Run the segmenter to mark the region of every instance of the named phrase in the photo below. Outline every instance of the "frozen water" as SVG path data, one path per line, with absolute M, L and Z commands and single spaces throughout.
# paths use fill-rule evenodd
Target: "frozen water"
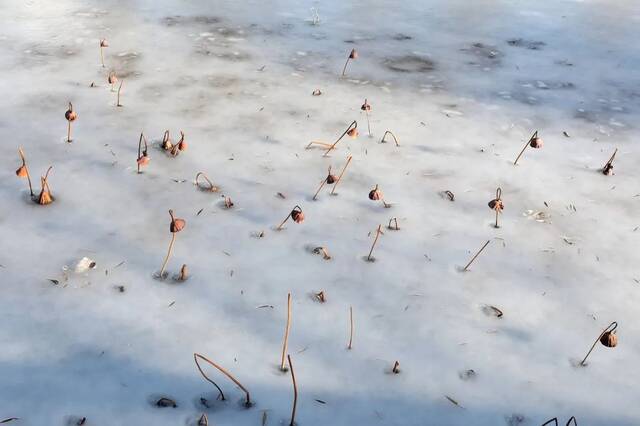
M 564 423 L 573 414 L 582 426 L 639 425 L 637 360 L 640 353 L 638 243 L 639 170 L 635 168 L 640 104 L 639 3 L 635 1 L 383 1 L 272 2 L 5 0 L 0 5 L 1 116 L 5 153 L 0 160 L 0 275 L 2 283 L 0 377 L 0 419 L 19 416 L 18 425 L 73 424 L 86 415 L 88 425 L 193 425 L 204 411 L 213 425 L 260 425 L 288 424 L 293 399 L 290 376 L 278 371 L 288 292 L 294 297 L 290 347 L 300 391 L 296 422 L 300 425 L 539 425 L 555 415 Z M 205 370 L 224 389 L 229 401 L 215 401 L 215 388 L 200 377 L 192 358 L 197 351 L 226 367 L 248 388 L 257 405 L 248 410 L 241 407 L 242 391 L 214 370 Z M 56 202 L 43 208 L 30 202 L 24 180 L 15 177 L 18 145 L 23 147 L 35 186 L 49 164 L 54 166 L 49 182 Z M 603 328 L 618 320 L 620 344 L 614 350 L 598 345 L 585 368 L 575 367 Z M 177 237 L 165 282 L 155 279 L 170 241 L 168 208 L 188 223 Z M 338 172 L 350 154 L 353 159 L 333 197 L 327 185 L 314 202 L 310 200 L 330 165 Z M 360 138 L 342 140 L 326 159 L 320 149 L 303 149 L 312 139 L 332 143 L 356 119 Z M 172 159 L 158 147 L 166 128 L 175 141 L 183 129 L 189 149 Z M 149 140 L 151 161 L 142 174 L 136 174 L 137 140 L 142 129 Z M 500 185 L 505 206 L 499 230 L 487 205 Z M 535 129 L 545 141 L 544 148 L 526 150 L 516 167 L 512 162 Z M 200 170 L 222 189 L 217 193 L 199 191 L 192 182 Z M 296 204 L 302 207 L 306 220 L 274 230 Z M 121 108 L 105 78 L 112 69 L 123 83 Z M 70 100 L 78 113 L 68 145 L 64 113 Z M 616 147 L 615 176 L 603 176 L 599 171 Z M 373 253 L 376 262 L 364 262 L 379 223 L 384 231 Z M 377 183 L 391 209 L 366 198 Z M 492 241 L 465 274 L 459 271 L 486 240 Z M 372 106 L 370 139 L 361 105 L 366 97 Z M 348 351 L 350 305 L 355 319 L 354 348 Z M 401 145 L 379 143 L 386 129 L 394 132 Z M 153 406 L 160 396 L 175 399 L 177 409 Z M 340 79 L 345 59 L 353 47 L 360 53 Z M 187 263 L 191 276 L 185 283 L 171 279 Z M 101 68 L 98 40 L 109 40 Z M 400 231 L 385 229 L 391 217 L 397 217 Z M 97 267 L 75 269 L 85 256 Z M 327 303 L 314 301 L 313 292 L 325 291 Z M 224 195 L 233 199 L 234 208 L 224 209 Z M 312 253 L 325 246 L 332 258 Z M 397 359 L 402 373 L 389 374 Z

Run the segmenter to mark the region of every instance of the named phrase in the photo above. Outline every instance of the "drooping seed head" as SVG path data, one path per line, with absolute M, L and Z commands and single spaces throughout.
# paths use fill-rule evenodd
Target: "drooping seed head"
M 347 132 L 347 135 L 353 138 L 357 138 L 359 134 L 358 130 L 355 127 L 351 129 Z
M 532 139 L 529 145 L 533 148 L 542 148 L 543 146 L 543 142 L 542 138 L 538 137 L 536 137 Z
M 73 107 L 71 103 L 69 103 L 69 107 L 67 111 L 65 112 L 65 116 L 66 120 L 71 122 L 76 120 L 77 118 L 77 114 L 73 109 Z
M 358 52 L 354 49 L 352 49 L 349 55 L 349 59 L 357 59 L 358 57 Z
M 118 81 L 118 79 L 115 73 L 113 71 L 109 73 L 108 78 L 108 83 L 113 85 L 114 84 Z
M 105 39 L 101 39 L 99 43 L 100 47 L 105 48 L 105 47 L 109 47 L 108 41 Z
M 293 209 L 291 213 L 291 217 L 295 223 L 301 223 L 304 221 L 305 217 L 303 212 L 301 211 L 303 210 Z
M 170 230 L 171 233 L 175 233 L 179 232 L 186 226 L 186 222 L 184 219 L 176 218 L 175 218 L 173 214 L 173 210 L 169 210 L 169 213 L 171 217 Z
M 377 201 L 383 199 L 383 195 L 382 191 L 378 189 L 378 185 L 376 185 L 376 187 L 370 191 L 368 196 L 370 200 Z
M 493 210 L 496 210 L 501 211 L 504 209 L 504 205 L 502 200 L 500 199 L 492 199 L 488 204 L 489 208 Z
M 337 177 L 336 176 L 332 174 L 328 174 L 327 178 L 326 179 L 326 183 L 328 184 L 332 184 L 336 182 L 337 181 Z
M 146 152 L 144 152 L 137 160 L 137 164 L 141 166 L 146 166 L 150 162 L 150 158 L 148 156 Z
M 366 98 L 363 104 L 362 103 L 361 110 L 363 111 L 367 111 L 368 113 L 371 109 L 371 105 L 368 102 Z
M 53 199 L 51 195 L 49 190 L 45 189 L 42 189 L 39 195 L 38 200 L 38 204 L 43 205 L 47 205 L 53 202 Z
M 19 177 L 27 177 L 28 175 L 27 169 L 25 165 L 21 165 L 16 171 L 16 175 Z
M 187 144 L 184 139 L 184 134 L 185 133 L 181 132 L 181 137 L 177 145 L 178 149 L 181 151 L 183 151 L 187 149 Z
M 613 332 L 608 331 L 604 333 L 600 339 L 601 344 L 607 347 L 611 348 L 616 347 L 618 342 L 617 335 Z

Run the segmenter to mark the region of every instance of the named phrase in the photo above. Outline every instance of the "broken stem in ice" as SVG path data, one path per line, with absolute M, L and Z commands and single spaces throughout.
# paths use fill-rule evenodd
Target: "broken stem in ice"
M 473 257 L 469 262 L 464 268 L 463 271 L 467 271 L 469 267 L 475 260 L 479 255 L 486 247 L 490 242 L 490 240 L 488 240 Z
M 290 329 L 291 321 L 291 293 L 288 293 L 287 304 L 287 318 L 283 343 L 280 370 L 284 372 L 287 371 L 286 364 L 285 356 L 287 351 L 288 345 L 288 341 Z
M 350 306 L 350 334 L 348 346 L 348 350 L 351 350 L 352 348 L 353 339 L 354 329 L 353 310 L 352 306 Z
M 337 186 L 341 180 L 348 166 L 352 159 L 352 156 L 349 156 L 347 159 L 346 163 L 337 179 L 334 184 L 334 185 L 330 194 L 334 194 L 337 187 Z
M 380 142 L 381 143 L 386 143 L 385 137 L 386 139 L 387 134 L 391 135 L 397 147 L 399 147 L 399 143 L 397 138 L 396 137 L 391 131 L 387 130 L 384 134 Z
M 247 389 L 233 376 L 227 371 L 223 368 L 214 362 L 200 355 L 200 358 L 204 360 L 217 369 L 221 372 L 236 384 L 246 395 L 245 406 L 249 408 L 252 404 L 250 399 L 250 395 Z M 193 354 L 196 355 L 198 354 Z
M 295 424 L 295 417 L 297 406 L 298 393 L 296 380 L 292 363 L 290 355 L 287 355 L 287 357 L 292 379 L 294 393 L 294 397 L 292 411 L 290 425 L 288 426 L 294 426 Z
M 535 131 L 528 141 L 525 144 L 521 151 L 517 157 L 514 162 L 514 165 L 516 165 L 518 161 L 523 154 L 526 149 L 532 141 L 536 138 L 537 138 L 538 132 L 539 131 Z
M 373 244 L 367 257 L 367 260 L 371 262 L 372 258 L 371 256 L 374 249 L 378 240 L 379 236 L 379 235 L 383 234 L 381 227 L 383 225 L 379 225 L 376 231 L 376 233 Z

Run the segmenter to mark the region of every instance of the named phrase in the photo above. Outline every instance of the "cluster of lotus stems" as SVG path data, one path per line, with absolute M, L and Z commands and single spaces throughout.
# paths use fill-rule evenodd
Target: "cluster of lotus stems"
M 289 292 L 287 299 L 287 317 L 280 361 L 280 370 L 284 372 L 290 371 L 293 385 L 294 397 L 290 426 L 294 425 L 297 405 L 298 393 L 291 357 L 288 353 L 288 344 L 292 315 L 292 300 Z M 17 176 L 27 178 L 31 198 L 40 205 L 50 204 L 53 200 L 48 182 L 51 166 L 41 178 L 41 189 L 39 195 L 35 196 L 23 149 L 18 149 L 22 164 L 16 171 Z M 244 405 L 251 408 L 252 402 L 248 390 L 230 373 L 219 365 L 202 355 L 194 352 L 194 360 L 199 371 L 203 378 L 215 386 L 219 393 L 218 398 L 224 401 L 226 398 L 221 388 L 206 375 L 199 362 L 203 361 L 217 369 L 243 390 L 246 395 Z M 161 279 L 167 277 L 165 271 L 173 250 L 177 234 L 186 227 L 186 220 L 174 216 L 173 210 L 169 210 L 171 240 L 159 273 Z M 586 361 L 599 341 L 605 347 L 614 348 L 618 342 L 616 332 L 618 324 L 614 321 L 600 334 L 580 364 L 586 367 Z M 179 141 L 172 143 L 168 129 L 164 134 L 161 145 L 162 149 L 173 157 L 188 148 L 182 130 Z M 307 149 L 314 145 L 322 145 L 325 149 L 324 156 L 328 155 L 346 135 L 353 138 L 358 138 L 358 123 L 354 120 L 333 144 L 313 141 L 307 145 Z M 339 175 L 334 175 L 330 166 L 326 177 L 322 181 L 313 197 L 314 201 L 325 184 L 333 185 L 332 195 L 341 180 L 353 157 L 349 156 Z M 149 164 L 148 144 L 143 132 L 141 132 L 138 145 L 137 172 L 142 173 L 141 168 Z M 216 192 L 220 190 L 202 171 L 195 176 L 195 184 L 201 191 Z M 495 198 L 488 203 L 489 208 L 495 211 L 495 228 L 499 227 L 498 218 L 504 207 L 501 188 L 497 188 Z M 301 207 L 296 205 L 276 229 L 280 231 L 290 218 L 296 223 L 301 223 L 306 219 Z M 527 147 L 541 149 L 544 143 L 535 131 L 514 161 L 515 166 Z M 78 117 L 70 102 L 65 117 L 68 122 L 67 142 L 71 142 L 71 125 Z M 367 195 L 370 200 L 383 202 L 384 207 L 391 207 L 384 200 L 382 192 L 377 184 Z M 353 307 L 349 307 L 349 318 L 350 330 L 347 350 L 353 349 L 354 329 Z M 617 148 L 601 170 L 604 175 L 613 175 L 613 161 L 617 152 Z M 366 260 L 373 261 L 372 254 L 380 235 L 384 235 L 380 224 L 376 230 L 374 240 Z M 371 133 L 369 117 L 371 106 L 366 98 L 360 109 L 366 114 L 369 137 Z M 175 280 L 184 281 L 189 277 L 187 265 L 183 264 Z M 358 59 L 358 53 L 352 49 L 341 73 L 344 77 L 349 61 Z M 103 49 L 109 46 L 105 38 L 99 41 L 101 64 L 105 67 Z M 118 79 L 114 71 L 110 71 L 107 80 L 113 91 Z M 467 271 L 469 267 L 479 255 L 489 244 L 489 239 L 462 270 Z M 175 402 L 167 398 L 161 398 L 156 404 L 163 406 L 176 406 Z M 399 230 L 397 217 L 389 219 L 388 230 Z M 381 143 L 385 143 L 387 135 L 391 136 L 398 147 L 398 138 L 388 129 L 382 137 Z M 321 304 L 327 300 L 323 290 L 313 295 Z M 197 422 L 199 426 L 208 426 L 208 418 L 204 413 Z M 391 370 L 395 375 L 400 372 L 400 362 L 395 361 Z M 225 197 L 225 207 L 230 208 L 234 205 L 229 197 Z M 117 106 L 120 106 L 120 91 L 123 81 L 119 82 Z M 319 247 L 327 260 L 331 258 L 324 247 Z M 557 426 L 558 418 L 553 418 L 542 426 L 554 422 Z M 573 417 L 567 422 L 567 426 L 572 422 L 577 426 L 577 420 Z M 450 191 L 446 191 L 452 202 L 454 198 Z M 313 94 L 322 94 L 319 90 Z
M 40 179 L 41 189 L 37 197 L 34 193 L 32 184 L 24 152 L 21 147 L 17 149 L 21 160 L 21 164 L 15 173 L 19 178 L 27 178 L 28 185 L 31 199 L 38 204 L 43 205 L 47 205 L 53 202 L 54 198 L 51 193 L 50 187 L 48 181 L 49 175 L 53 166 L 49 166 L 45 174 Z
M 556 426 L 558 426 L 559 425 L 557 417 L 555 417 L 542 424 L 541 426 L 551 425 L 552 423 Z M 573 426 L 578 426 L 576 418 L 573 415 L 567 422 L 565 426 L 571 426 L 573 423 Z

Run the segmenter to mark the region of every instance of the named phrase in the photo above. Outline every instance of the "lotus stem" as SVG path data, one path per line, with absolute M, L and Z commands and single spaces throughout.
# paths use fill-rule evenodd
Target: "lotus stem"
M 556 426 L 558 426 L 558 422 L 557 417 L 555 417 L 547 421 L 542 425 L 540 426 L 545 426 L 551 424 L 553 421 L 555 425 Z
M 120 80 L 119 89 L 118 87 L 117 94 L 117 107 L 122 107 L 121 103 L 120 102 L 120 94 L 123 83 L 123 80 Z
M 575 417 L 576 416 L 572 416 L 567 422 L 566 426 L 570 426 L 569 425 L 572 421 L 574 422 L 574 426 L 577 426 L 577 421 Z
M 379 225 L 376 231 L 376 233 L 373 244 L 367 257 L 367 260 L 370 261 L 372 260 L 371 255 L 378 240 L 379 236 L 379 235 L 383 234 L 381 227 L 383 225 Z
M 348 350 L 351 350 L 353 346 L 352 344 L 353 342 L 354 326 L 353 313 L 353 309 L 351 305 L 350 307 L 350 336 L 348 346 Z
M 319 187 L 314 195 L 312 199 L 315 201 L 320 191 L 327 182 L 327 178 L 324 178 L 321 183 Z M 332 174 L 331 173 L 331 166 L 329 166 L 328 171 L 328 175 Z
M 292 380 L 294 392 L 294 397 L 292 411 L 290 425 L 288 426 L 294 426 L 295 424 L 295 417 L 297 405 L 298 394 L 297 385 L 296 381 L 293 367 L 290 355 L 287 355 L 288 362 L 291 373 Z
M 72 142 L 70 137 L 71 135 L 71 121 L 68 121 L 68 131 L 67 142 L 70 143 Z
M 334 194 L 337 186 L 341 180 L 348 166 L 352 159 L 352 155 L 347 158 L 347 161 L 334 185 L 330 194 Z
M 367 110 L 365 110 L 366 118 L 367 119 L 368 133 L 369 137 L 372 137 L 371 130 L 370 131 L 370 126 L 369 111 Z
M 197 355 L 201 358 L 220 371 L 232 381 L 239 387 L 243 390 L 246 396 L 245 406 L 250 408 L 251 404 L 250 395 L 247 389 L 234 377 L 230 373 L 220 366 L 214 362 L 208 359 L 203 356 L 198 354 L 194 354 L 194 356 Z
M 469 262 L 464 268 L 463 271 L 467 271 L 467 270 L 469 267 L 479 255 L 486 247 L 490 242 L 490 240 L 488 240 L 482 247 L 473 257 Z
M 535 131 L 528 141 L 525 144 L 521 151 L 517 157 L 514 162 L 514 165 L 516 165 L 518 161 L 523 154 L 527 147 L 528 147 L 532 140 L 536 138 L 538 134 L 538 131 Z
M 26 159 L 23 151 L 21 147 L 19 147 L 18 150 L 22 163 L 22 167 L 24 167 L 24 168 L 28 182 L 31 197 L 35 196 L 34 195 L 32 184 L 30 177 L 30 176 L 26 162 Z
M 399 374 L 400 372 L 400 365 L 398 361 L 395 361 L 393 366 L 392 371 L 395 374 Z
M 608 170 L 609 172 L 612 167 L 612 164 L 615 157 L 618 151 L 617 147 L 614 152 L 610 158 L 605 164 L 602 169 L 603 173 L 608 174 Z
M 172 231 L 172 237 L 169 246 L 168 251 L 164 259 L 160 272 L 160 278 L 162 278 L 163 277 L 166 266 L 172 253 L 173 246 L 176 238 L 176 233 Z
M 610 332 L 614 332 L 617 328 L 618 324 L 614 321 L 607 327 L 602 331 L 584 358 L 580 363 L 581 367 L 586 365 L 585 363 L 588 357 L 594 349 L 597 344 L 605 333 Z
M 357 121 L 354 120 L 348 127 L 332 145 L 330 145 L 323 155 L 324 156 L 326 157 L 328 153 L 334 149 L 335 149 L 335 147 L 344 137 L 348 133 L 352 130 L 358 129 L 357 128 Z
M 198 359 L 199 358 L 210 364 L 216 366 L 211 361 L 202 355 L 198 354 L 199 353 L 194 353 L 194 360 L 199 371 L 203 378 L 215 386 L 219 393 L 219 394 L 218 398 L 223 401 L 226 400 L 226 399 L 223 392 L 219 386 L 212 380 L 206 375 L 199 364 Z
M 399 143 L 397 138 L 396 137 L 391 131 L 387 130 L 384 134 L 382 138 L 380 143 L 386 143 L 385 137 L 386 139 L 387 134 L 391 135 L 397 147 L 399 147 Z
M 195 178 L 196 187 L 197 186 L 201 189 L 210 191 L 211 192 L 217 192 L 219 188 L 215 186 L 212 182 L 206 175 L 204 172 L 198 172 Z M 209 186 L 209 188 L 204 187 L 200 185 L 199 180 L 201 176 L 206 182 Z
M 104 69 L 105 67 L 104 61 L 103 48 L 102 43 L 100 43 L 100 52 L 101 64 Z
M 495 212 L 495 228 L 499 228 L 498 218 L 499 216 L 500 209 L 496 207 Z M 500 187 L 496 189 L 496 200 L 500 200 L 501 198 L 502 191 Z
M 393 230 L 399 230 L 398 222 L 396 217 L 394 217 L 389 220 L 388 229 Z M 395 224 L 395 227 L 392 227 L 392 222 L 396 223 Z
M 291 293 L 288 293 L 287 302 L 287 318 L 284 337 L 283 343 L 281 360 L 280 369 L 282 372 L 287 371 L 286 365 L 286 361 L 285 356 L 287 351 L 288 345 L 288 340 L 290 331 L 291 319 Z

